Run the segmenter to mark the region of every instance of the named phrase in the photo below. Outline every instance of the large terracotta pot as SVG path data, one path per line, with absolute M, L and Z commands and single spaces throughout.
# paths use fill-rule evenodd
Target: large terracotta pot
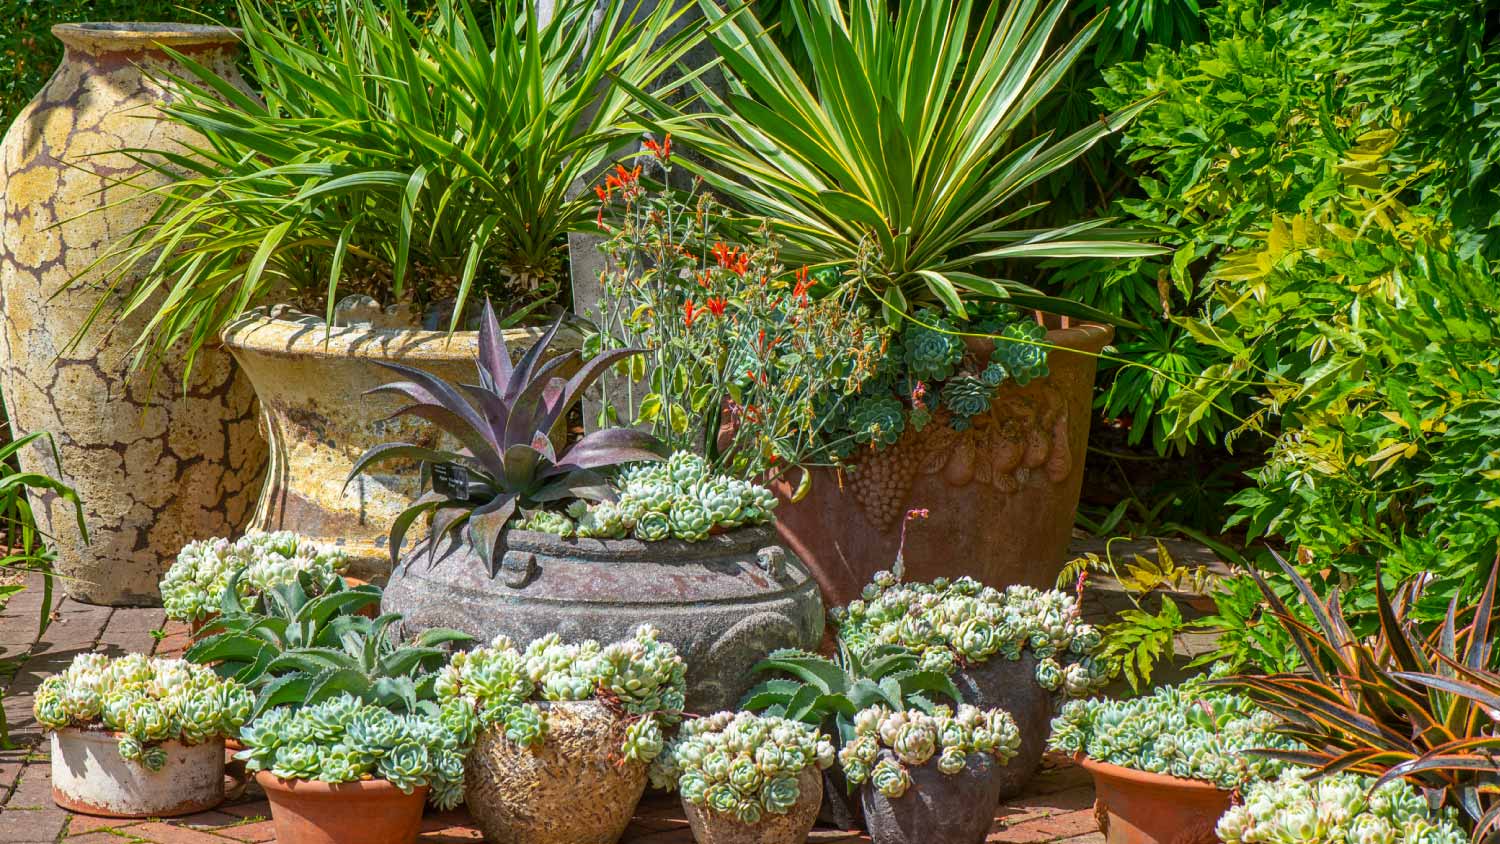
M 260 400 L 264 426 L 270 443 L 270 465 L 250 527 L 267 531 L 291 530 L 344 551 L 349 560 L 347 574 L 382 582 L 391 569 L 388 535 L 393 520 L 421 494 L 418 464 L 400 461 L 383 464 L 345 484 L 353 463 L 365 451 L 379 444 L 398 441 L 429 447 L 458 448 L 458 443 L 419 417 L 388 418 L 410 401 L 395 395 L 365 396 L 365 392 L 401 378 L 376 362 L 389 361 L 423 369 L 455 383 L 475 383 L 478 333 L 337 326 L 330 333 L 318 318 L 279 319 L 257 310 L 226 328 L 224 341 L 252 382 Z M 541 336 L 541 329 L 524 328 L 504 332 L 512 354 L 517 356 Z M 553 343 L 556 349 L 576 348 L 576 338 L 567 333 Z M 426 525 L 424 519 L 408 533 L 408 541 L 420 538 Z
M 850 471 L 814 470 L 810 492 L 799 502 L 786 501 L 777 511 L 779 531 L 788 545 L 813 571 L 830 605 L 846 605 L 857 597 L 874 572 L 893 567 L 905 514 L 911 509 L 927 508 L 928 518 L 909 523 L 903 557 L 908 581 L 968 575 L 996 588 L 1019 583 L 1050 588 L 1065 559 L 1082 482 L 1097 354 L 1113 335 L 1108 326 L 1089 324 L 1050 330 L 1045 341 L 1059 348 L 1049 352 L 1050 375 L 1020 388 L 1011 382 L 1002 388 L 988 414 L 977 418 L 971 428 L 960 433 L 945 423 L 945 410 L 921 432 L 910 429 L 891 447 L 859 457 Z M 789 499 L 791 488 L 783 484 L 776 492 Z
M 907 767 L 912 784 L 900 798 L 888 798 L 867 782 L 859 786 L 865 822 L 873 844 L 982 844 L 993 827 L 1003 769 L 991 754 L 969 753 L 964 771 L 950 775 L 938 770 L 936 757 L 921 766 Z M 895 759 L 890 751 L 882 748 L 881 759 Z
M 426 786 L 415 788 L 409 795 L 390 782 L 382 779 L 333 784 L 316 781 L 284 780 L 267 771 L 256 773 L 256 780 L 269 800 L 277 844 L 411 844 L 419 834 L 423 809 L 429 790 Z
M 1095 814 L 1107 844 L 1218 844 L 1219 840 L 1215 831 L 1217 820 L 1232 806 L 1232 794 L 1209 783 L 1141 771 L 1078 757 L 1079 763 L 1093 775 L 1096 793 Z
M 435 562 L 429 562 L 425 542 L 412 549 L 391 577 L 382 598 L 382 612 L 404 614 L 399 631 L 406 638 L 430 627 L 454 627 L 485 642 L 502 633 L 521 645 L 555 631 L 565 642 L 592 638 L 604 643 L 630 638 L 644 622 L 659 628 L 661 640 L 673 644 L 687 663 L 687 711 L 700 714 L 734 709 L 755 680 L 749 669 L 775 648 L 815 648 L 823 626 L 823 610 L 815 581 L 798 560 L 784 551 L 770 527 L 751 527 L 709 537 L 702 542 L 571 539 L 515 529 L 505 535 L 506 550 L 495 577 L 467 544 L 444 543 Z
M 1056 706 L 1053 693 L 1042 687 L 1036 680 L 1037 658 L 1027 650 L 1018 660 L 1009 660 L 997 654 L 984 662 L 968 666 L 954 673 L 953 678 L 967 702 L 983 709 L 1001 709 L 1011 714 L 1016 723 L 1021 739 L 1021 745 L 1015 757 L 1000 768 L 1000 800 L 1020 793 L 1036 772 L 1044 755 Z
M 733 817 L 682 799 L 682 806 L 696 844 L 804 844 L 816 820 L 824 792 L 824 776 L 814 766 L 803 770 L 798 779 L 799 799 L 793 807 L 783 814 L 764 813 L 756 824 L 746 824 Z
M 161 743 L 168 757 L 165 766 L 154 772 L 136 762 L 125 760 L 119 755 L 119 734 L 108 730 L 68 727 L 51 733 L 51 780 L 53 801 L 60 807 L 85 814 L 124 818 L 181 816 L 211 809 L 224 801 L 225 745 L 222 737 L 191 746 L 175 740 Z
M 121 324 L 104 315 L 73 350 L 68 344 L 97 303 L 106 282 L 97 268 L 61 294 L 61 287 L 147 220 L 156 202 L 140 190 L 162 182 L 118 150 L 129 148 L 184 152 L 183 143 L 201 143 L 194 133 L 159 117 L 158 106 L 173 96 L 157 79 L 186 72 L 160 49 L 168 45 L 243 87 L 236 69 L 236 30 L 207 26 L 111 23 L 58 25 L 52 31 L 67 47 L 61 67 L 14 123 L 0 148 L 0 304 L 5 328 L 0 334 L 0 387 L 16 434 L 48 430 L 56 438 L 62 466 L 42 443 L 22 454 L 23 469 L 57 475 L 79 491 L 91 542 L 85 548 L 71 506 L 49 495 L 37 498 L 41 527 L 53 536 L 63 588 L 76 600 L 119 605 L 159 604 L 158 581 L 179 549 L 190 540 L 236 534 L 249 518 L 267 450 L 257 428 L 253 391 L 221 350 L 210 347 L 201 353 L 184 394 L 179 358 L 169 359 L 153 385 L 147 377 L 125 378 L 131 347 L 149 315 L 143 312 Z

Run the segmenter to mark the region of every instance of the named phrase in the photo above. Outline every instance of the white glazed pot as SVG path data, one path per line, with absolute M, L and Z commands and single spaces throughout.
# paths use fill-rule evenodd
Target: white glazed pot
M 51 733 L 52 797 L 56 804 L 70 811 L 108 817 L 173 817 L 212 809 L 224 800 L 225 747 L 222 737 L 192 746 L 173 740 L 162 744 L 168 759 L 161 771 L 150 771 L 141 764 L 123 759 L 119 754 L 117 733 L 100 729 L 87 730 L 69 727 Z

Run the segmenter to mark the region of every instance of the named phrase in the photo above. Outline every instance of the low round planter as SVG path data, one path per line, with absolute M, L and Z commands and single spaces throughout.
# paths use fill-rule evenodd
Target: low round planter
M 152 771 L 138 763 L 121 758 L 118 751 L 119 734 L 109 730 L 68 727 L 51 732 L 51 773 L 53 802 L 64 809 L 90 815 L 125 818 L 182 816 L 210 809 L 224 801 L 225 744 L 221 738 L 190 746 L 177 741 L 161 743 L 168 760 L 160 771 Z
M 846 605 L 856 598 L 873 573 L 891 567 L 901 542 L 901 528 L 908 509 L 926 508 L 930 516 L 908 526 L 903 554 L 906 578 L 917 581 L 968 575 L 996 588 L 1019 583 L 1050 589 L 1066 557 L 1083 477 L 1097 355 L 1113 335 L 1108 326 L 1088 324 L 1048 331 L 1046 342 L 1058 348 L 1049 353 L 1050 375 L 1020 387 L 1011 382 L 1001 389 L 988 414 L 978 416 L 969 430 L 955 431 L 940 418 L 919 432 L 909 428 L 896 444 L 876 452 L 863 452 L 851 471 L 814 470 L 810 490 L 800 502 L 787 500 L 777 509 L 778 527 L 785 542 L 813 571 L 830 605 Z M 782 483 L 774 491 L 789 500 L 793 487 Z
M 824 777 L 816 768 L 807 768 L 798 776 L 800 795 L 798 802 L 785 814 L 765 813 L 756 824 L 745 824 L 732 816 L 683 800 L 682 805 L 695 840 L 699 844 L 803 844 L 816 820 L 824 792 Z
M 425 370 L 458 384 L 474 379 L 479 333 L 348 327 L 327 328 L 319 318 L 279 319 L 257 310 L 225 329 L 224 342 L 251 381 L 260 400 L 262 425 L 270 444 L 269 469 L 250 526 L 264 531 L 291 530 L 344 551 L 349 557 L 349 575 L 381 581 L 391 568 L 387 536 L 392 522 L 421 493 L 418 463 L 392 460 L 345 483 L 354 461 L 369 448 L 397 440 L 427 447 L 459 447 L 436 428 L 418 417 L 388 418 L 410 402 L 396 395 L 365 396 L 365 392 L 400 378 L 376 361 L 395 362 Z M 506 330 L 505 339 L 512 352 L 518 354 L 540 337 L 541 329 Z M 560 336 L 553 347 L 568 348 L 569 340 Z M 425 527 L 414 525 L 409 537 L 415 539 Z
M 647 785 L 647 764 L 623 760 L 621 750 L 628 722 L 597 701 L 543 703 L 549 725 L 545 742 L 538 748 L 524 748 L 504 738 L 503 731 L 492 727 L 480 733 L 465 762 L 465 800 L 473 818 L 490 844 L 614 844 L 622 835 Z
M 1079 757 L 1077 761 L 1093 776 L 1096 792 L 1095 815 L 1108 844 L 1216 844 L 1220 841 L 1215 831 L 1217 820 L 1232 806 L 1232 793 L 1210 783 L 1145 772 Z
M 999 768 L 1000 783 L 999 800 L 1019 794 L 1036 772 L 1045 752 L 1055 711 L 1054 693 L 1043 688 L 1035 679 L 1037 660 L 1028 650 L 1017 660 L 1009 660 L 997 654 L 985 662 L 969 666 L 952 674 L 955 683 L 963 693 L 965 701 L 985 710 L 998 708 L 1010 713 L 1016 722 L 1021 738 L 1021 745 L 1015 757 Z
M 950 776 L 938 770 L 936 757 L 919 767 L 908 767 L 912 785 L 900 798 L 888 798 L 867 782 L 860 787 L 860 795 L 867 829 L 873 844 L 982 844 L 992 828 L 1004 769 L 991 754 L 970 753 L 964 770 Z M 880 759 L 895 758 L 888 750 L 882 749 Z
M 391 576 L 382 601 L 382 611 L 403 613 L 400 633 L 407 638 L 429 627 L 454 627 L 485 642 L 502 633 L 521 645 L 554 631 L 565 641 L 593 639 L 606 643 L 630 638 L 644 622 L 659 628 L 661 640 L 675 646 L 687 664 L 687 711 L 704 714 L 735 708 L 754 680 L 749 669 L 775 648 L 816 648 L 824 622 L 817 586 L 805 567 L 781 547 L 772 528 L 746 527 L 697 542 L 572 539 L 514 529 L 505 535 L 506 550 L 495 577 L 466 543 L 441 550 L 436 561 L 429 564 L 425 542 L 414 547 Z
M 419 834 L 423 809 L 429 790 L 426 786 L 415 788 L 409 795 L 385 779 L 341 783 L 281 779 L 267 770 L 256 773 L 256 781 L 267 794 L 278 844 L 411 844 Z

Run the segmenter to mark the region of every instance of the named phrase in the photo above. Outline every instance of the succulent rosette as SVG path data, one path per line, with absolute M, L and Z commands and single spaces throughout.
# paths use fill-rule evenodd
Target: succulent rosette
M 649 763 L 663 751 L 666 730 L 680 722 L 685 699 L 685 663 L 671 644 L 659 641 L 656 629 L 643 624 L 631 639 L 603 646 L 592 640 L 565 644 L 555 633 L 533 641 L 522 652 L 507 637 L 497 637 L 490 646 L 456 654 L 435 680 L 435 690 L 446 720 L 469 734 L 491 728 L 502 730 L 508 740 L 524 747 L 537 747 L 547 740 L 547 709 L 550 703 L 598 699 L 619 711 L 626 725 L 621 750 L 626 759 Z
M 887 797 L 894 799 L 903 796 L 911 785 L 909 769 L 932 763 L 945 775 L 955 775 L 967 766 L 970 754 L 991 754 L 1001 765 L 1009 762 L 1019 751 L 1022 738 L 1012 715 L 1000 709 L 983 710 L 970 705 L 960 705 L 956 711 L 948 706 L 936 706 L 931 714 L 917 710 L 893 711 L 880 705 L 862 710 L 853 718 L 854 734 L 839 753 L 839 760 L 850 783 L 856 785 L 867 782 Z
M 1282 842 L 1317 842 L 1321 844 L 1465 844 L 1470 837 L 1456 824 L 1452 808 L 1433 812 L 1422 795 L 1405 782 L 1393 781 L 1371 790 L 1374 779 L 1346 774 L 1336 774 L 1307 782 L 1297 770 L 1287 769 L 1276 779 L 1253 782 L 1244 789 L 1243 803 L 1233 807 L 1218 820 L 1216 831 L 1223 844 L 1278 844 Z
M 239 573 L 236 589 L 241 598 L 252 598 L 273 587 L 294 581 L 304 572 L 309 576 L 315 593 L 327 588 L 345 567 L 346 559 L 342 552 L 319 545 L 291 531 L 267 532 L 252 531 L 237 539 L 219 538 L 192 542 L 184 546 L 160 582 L 166 618 L 193 623 L 218 613 L 222 594 L 234 575 Z
M 784 718 L 746 713 L 721 712 L 711 716 L 684 722 L 678 736 L 656 760 L 650 769 L 652 785 L 667 790 L 676 789 L 689 802 L 735 818 L 742 823 L 754 824 L 767 814 L 785 814 L 799 802 L 801 795 L 798 778 L 808 768 L 823 770 L 834 764 L 836 754 L 832 743 L 813 726 Z
M 340 783 L 382 778 L 409 794 L 419 787 L 430 787 L 428 801 L 442 810 L 452 808 L 463 800 L 463 761 L 474 732 L 449 721 L 450 712 L 399 715 L 346 694 L 298 709 L 283 707 L 270 709 L 243 728 L 241 737 L 246 749 L 235 755 L 252 771 L 268 771 L 281 779 Z
M 901 645 L 919 654 L 924 670 L 948 671 L 998 658 L 1017 661 L 1028 652 L 1037 659 L 1035 678 L 1042 687 L 1065 698 L 1085 697 L 1101 688 L 1108 678 L 1096 656 L 1103 643 L 1098 629 L 1082 620 L 1076 599 L 1063 592 L 1016 585 L 1000 591 L 967 577 L 923 583 L 905 583 L 889 572 L 878 572 L 859 599 L 831 614 L 841 640 L 860 654 L 883 645 Z
M 188 745 L 199 744 L 217 737 L 236 735 L 251 713 L 254 695 L 240 683 L 219 677 L 210 669 L 178 659 L 152 658 L 136 653 L 112 659 L 98 653 L 79 654 L 65 671 L 45 679 L 36 692 L 33 709 L 37 720 L 46 730 L 99 727 L 120 733 L 119 750 L 122 757 L 154 771 L 162 769 L 167 757 L 160 744 L 174 739 Z

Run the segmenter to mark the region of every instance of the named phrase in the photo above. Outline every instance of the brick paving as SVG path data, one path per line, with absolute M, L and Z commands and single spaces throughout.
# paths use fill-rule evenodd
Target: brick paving
M 13 747 L 0 750 L 0 844 L 244 844 L 275 841 L 267 804 L 253 784 L 213 811 L 176 819 L 115 820 L 72 815 L 51 803 L 48 746 L 31 714 L 32 695 L 42 678 L 66 666 L 77 653 L 97 651 L 112 655 L 134 652 L 179 654 L 189 642 L 186 626 L 166 624 L 160 609 L 95 607 L 60 598 L 54 607 L 54 621 L 39 639 L 35 635 L 42 592 L 33 587 L 15 597 L 0 617 L 0 689 Z M 1010 844 L 1103 844 L 1092 814 L 1093 790 L 1087 775 L 1066 760 L 1050 758 L 1023 795 L 1000 806 L 988 841 Z M 675 797 L 648 794 L 622 840 L 623 844 L 691 844 L 693 840 Z M 483 840 L 462 809 L 450 813 L 428 812 L 418 841 L 430 844 L 455 844 Z M 1087 616 L 1101 620 L 1128 606 L 1128 600 L 1116 590 L 1095 584 L 1084 601 Z M 808 842 L 857 842 L 870 840 L 859 833 L 819 828 L 809 837 Z M 1190 658 L 1207 644 L 1186 639 L 1177 643 L 1180 659 Z M 1179 560 L 1191 553 L 1173 549 Z

